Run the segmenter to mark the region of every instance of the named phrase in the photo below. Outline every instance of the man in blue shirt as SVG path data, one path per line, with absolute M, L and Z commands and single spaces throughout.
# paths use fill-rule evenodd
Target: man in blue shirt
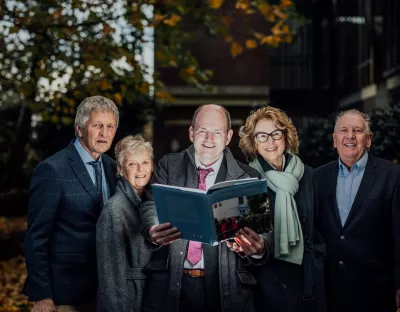
M 24 289 L 30 300 L 36 302 L 32 311 L 36 312 L 69 311 L 96 311 L 97 277 L 96 252 L 96 224 L 104 203 L 115 193 L 116 177 L 116 163 L 104 153 L 110 148 L 118 126 L 119 114 L 117 107 L 111 100 L 100 96 L 94 96 L 85 99 L 78 107 L 75 122 L 75 132 L 77 139 L 66 148 L 45 160 L 36 167 L 31 181 L 29 207 L 28 226 L 25 241 L 25 253 L 28 276 Z
M 319 228 L 327 246 L 327 258 L 326 283 L 328 312 L 346 312 L 361 311 L 365 312 L 386 311 L 395 311 L 400 303 L 400 166 L 388 161 L 373 157 L 369 150 L 371 146 L 372 134 L 370 130 L 370 117 L 360 111 L 353 109 L 340 113 L 337 118 L 333 135 L 334 146 L 338 151 L 339 159 L 315 170 L 315 180 L 319 206 Z

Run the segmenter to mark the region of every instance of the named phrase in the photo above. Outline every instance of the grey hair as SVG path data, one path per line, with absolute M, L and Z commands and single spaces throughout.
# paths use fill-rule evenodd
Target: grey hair
M 122 167 L 125 158 L 128 153 L 134 154 L 138 153 L 140 149 L 145 149 L 150 155 L 152 161 L 153 159 L 153 148 L 150 142 L 144 139 L 142 135 L 138 134 L 139 135 L 130 135 L 125 137 L 118 142 L 115 147 L 115 156 L 118 167 Z
M 335 119 L 335 124 L 334 131 L 336 131 L 339 119 L 348 114 L 353 114 L 358 115 L 362 117 L 365 123 L 366 129 L 368 134 L 372 133 L 371 132 L 370 128 L 371 126 L 371 117 L 367 114 L 360 111 L 356 109 L 351 109 L 343 111 L 342 111 L 338 113 Z
M 78 106 L 76 115 L 75 120 L 75 136 L 78 137 L 78 133 L 76 127 L 77 125 L 81 129 L 85 129 L 86 124 L 89 118 L 91 113 L 95 111 L 105 111 L 113 113 L 116 121 L 116 127 L 118 127 L 119 121 L 119 112 L 117 107 L 113 101 L 105 97 L 101 96 L 92 96 L 84 99 Z
M 214 104 L 203 104 L 197 108 L 192 118 L 192 122 L 191 125 L 194 130 L 195 128 L 196 118 L 202 109 L 208 106 L 213 106 L 222 110 L 225 115 L 227 123 L 227 130 L 228 132 L 231 128 L 231 119 L 230 114 L 226 108 L 220 105 Z

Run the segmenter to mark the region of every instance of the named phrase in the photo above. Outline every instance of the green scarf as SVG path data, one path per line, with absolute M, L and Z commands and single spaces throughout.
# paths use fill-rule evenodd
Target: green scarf
M 275 170 L 264 171 L 257 157 L 252 161 L 249 165 L 258 171 L 267 180 L 267 184 L 270 189 L 276 193 L 274 212 L 274 258 L 292 263 L 301 265 L 304 251 L 304 241 L 294 196 L 298 190 L 299 186 L 299 182 L 303 175 L 304 171 L 304 165 L 297 155 L 290 155 L 292 156 L 284 172 L 279 172 Z

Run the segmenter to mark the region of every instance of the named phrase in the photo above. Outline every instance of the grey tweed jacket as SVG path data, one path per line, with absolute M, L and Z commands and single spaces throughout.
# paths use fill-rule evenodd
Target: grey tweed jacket
M 145 246 L 143 237 L 139 232 L 139 210 L 143 202 L 126 179 L 122 178 L 118 181 L 115 195 L 108 201 L 102 212 L 97 224 L 97 254 L 99 283 L 98 298 L 98 311 L 106 312 L 123 312 L 127 311 L 136 312 L 141 312 L 141 307 L 142 299 L 146 281 L 146 276 L 142 268 L 150 261 L 151 253 Z M 148 198 L 148 193 L 145 193 L 144 198 Z

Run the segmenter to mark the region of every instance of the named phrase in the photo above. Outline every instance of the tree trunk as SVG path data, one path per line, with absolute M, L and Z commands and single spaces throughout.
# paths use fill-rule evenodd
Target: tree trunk
M 28 178 L 24 172 L 23 165 L 26 160 L 26 145 L 30 142 L 31 134 L 31 121 L 32 113 L 30 108 L 26 105 L 22 105 L 20 111 L 19 118 L 16 127 L 16 133 L 13 141 L 10 147 L 10 151 L 5 172 L 5 190 L 9 190 L 15 188 L 22 188 L 28 186 Z

